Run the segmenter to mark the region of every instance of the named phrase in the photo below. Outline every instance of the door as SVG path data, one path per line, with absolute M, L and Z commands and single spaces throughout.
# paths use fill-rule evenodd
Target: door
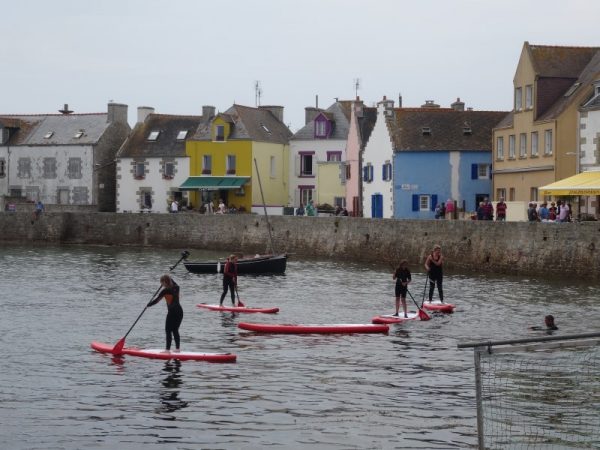
M 371 198 L 371 217 L 374 218 L 383 218 L 383 198 L 381 194 L 374 194 Z

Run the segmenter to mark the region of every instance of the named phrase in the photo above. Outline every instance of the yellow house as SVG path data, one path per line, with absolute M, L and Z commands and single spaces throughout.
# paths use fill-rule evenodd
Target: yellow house
M 207 210 L 217 211 L 218 205 L 222 199 L 228 209 L 234 208 L 243 212 L 262 212 L 263 202 L 275 214 L 282 214 L 283 208 L 287 203 L 289 147 L 288 143 L 292 133 L 283 122 L 283 106 L 260 106 L 256 108 L 238 105 L 234 105 L 225 112 L 217 115 L 200 126 L 194 136 L 186 142 L 186 153 L 190 160 L 190 176 L 180 188 L 189 191 L 192 204 Z M 262 184 L 262 196 L 260 190 Z
M 568 47 L 532 45 L 525 41 L 514 78 L 513 110 L 493 131 L 494 158 L 493 187 L 495 201 L 502 197 L 509 201 L 520 201 L 525 202 L 542 200 L 538 195 L 538 188 L 575 174 L 577 166 L 578 109 L 584 99 L 589 98 L 593 80 L 590 63 L 600 47 Z

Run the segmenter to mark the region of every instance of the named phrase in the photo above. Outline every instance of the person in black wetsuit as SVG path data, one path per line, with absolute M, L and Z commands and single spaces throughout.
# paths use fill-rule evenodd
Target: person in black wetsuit
M 544 327 L 536 326 L 530 327 L 531 330 L 540 331 L 545 331 L 549 333 L 550 335 L 552 331 L 558 330 L 558 328 L 555 323 L 555 321 L 553 315 L 546 315 L 544 319 L 545 323 L 545 329 Z
M 149 302 L 146 306 L 150 307 L 158 303 L 163 297 L 166 301 L 168 310 L 165 323 L 166 341 L 166 352 L 170 351 L 172 340 L 175 339 L 175 352 L 180 352 L 180 339 L 179 328 L 182 322 L 183 316 L 183 311 L 179 299 L 179 294 L 180 290 L 178 284 L 172 279 L 170 275 L 166 274 L 160 277 L 160 282 L 163 288 L 159 293 L 157 297 Z
M 436 283 L 440 300 L 443 304 L 443 287 L 442 289 L 443 272 L 442 268 L 443 262 L 443 257 L 441 253 L 441 245 L 435 245 L 431 254 L 426 258 L 425 267 L 428 273 L 428 277 L 430 285 L 429 294 L 429 302 L 432 302 L 434 290 Z
M 220 307 L 223 303 L 223 301 L 229 289 L 233 306 L 235 306 L 235 289 L 237 282 L 237 256 L 231 254 L 224 267 L 223 274 L 223 290 L 222 294 L 220 298 Z
M 407 287 L 411 280 L 411 273 L 408 267 L 408 260 L 402 260 L 399 265 L 396 269 L 393 275 L 393 279 L 396 280 L 395 291 L 395 316 L 399 316 L 399 309 L 400 303 L 401 301 L 405 318 L 408 318 L 406 301 Z

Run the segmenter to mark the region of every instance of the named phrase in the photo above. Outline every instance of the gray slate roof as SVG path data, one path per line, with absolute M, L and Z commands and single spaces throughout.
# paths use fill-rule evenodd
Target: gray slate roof
M 333 127 L 332 134 L 327 138 L 329 139 L 347 140 L 350 126 L 350 122 L 351 101 L 337 101 L 327 108 L 323 113 L 319 113 L 319 115 L 324 113 L 333 123 Z M 291 139 L 294 140 L 314 140 L 314 121 L 311 121 L 295 133 Z
M 226 140 L 247 140 L 272 143 L 287 144 L 292 134 L 288 127 L 275 116 L 269 109 L 249 107 L 235 104 L 231 108 L 217 116 L 232 124 L 231 133 Z M 200 124 L 191 140 L 209 141 L 212 139 L 210 126 L 212 122 Z
M 186 156 L 185 147 L 185 140 L 190 138 L 194 133 L 200 124 L 204 120 L 202 116 L 183 116 L 160 114 L 149 114 L 146 118 L 143 123 L 136 124 L 129 137 L 122 146 L 116 157 L 134 158 L 137 157 L 143 158 L 150 157 L 182 157 Z M 153 141 L 148 141 L 148 136 L 153 131 L 160 131 L 157 139 Z M 188 132 L 184 140 L 177 140 L 178 133 L 185 130 Z
M 103 134 L 110 125 L 107 113 L 98 113 L 96 114 L 73 114 L 65 115 L 61 114 L 41 115 L 18 115 L 0 116 L 0 124 L 4 123 L 8 126 L 14 126 L 18 124 L 19 131 L 15 134 L 10 143 L 12 145 L 90 145 L 98 143 Z M 75 137 L 79 131 L 84 131 L 80 138 Z M 49 132 L 53 132 L 50 138 L 43 138 Z

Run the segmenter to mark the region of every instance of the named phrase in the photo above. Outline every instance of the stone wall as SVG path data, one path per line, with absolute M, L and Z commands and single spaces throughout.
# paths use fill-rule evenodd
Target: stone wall
M 311 217 L 277 216 L 269 218 L 276 252 L 287 252 L 299 257 L 316 257 L 348 261 L 379 262 L 384 264 L 406 258 L 415 271 L 422 263 L 433 245 L 439 242 L 446 258 L 446 267 L 455 271 L 477 271 L 485 273 L 572 277 L 600 280 L 600 222 L 568 223 L 547 223 L 421 220 L 372 219 L 345 217 Z M 24 243 L 33 241 L 55 243 L 121 245 L 168 247 L 179 250 L 208 249 L 251 253 L 268 251 L 269 237 L 265 217 L 256 215 L 204 215 L 193 213 L 167 214 L 65 213 L 46 212 L 36 222 L 30 213 L 17 213 L 0 212 L 0 243 Z

